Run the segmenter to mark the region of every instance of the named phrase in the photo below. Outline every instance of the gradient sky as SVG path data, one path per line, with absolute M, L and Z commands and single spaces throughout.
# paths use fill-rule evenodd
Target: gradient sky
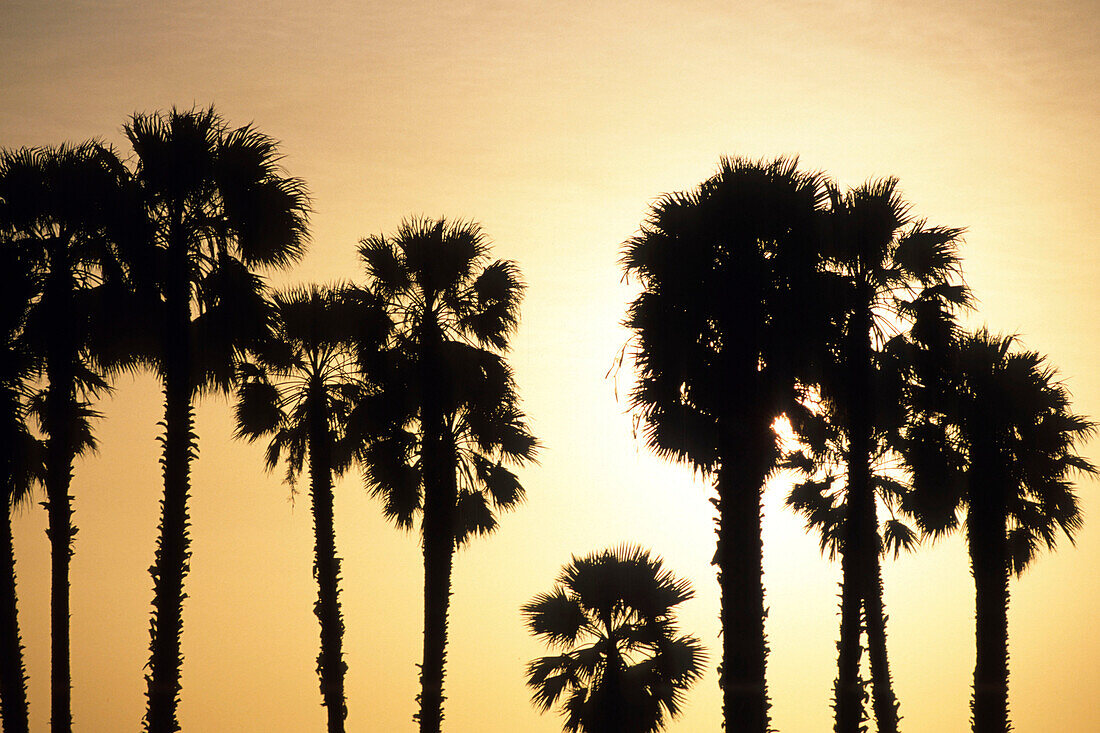
M 445 729 L 454 733 L 561 730 L 558 717 L 531 708 L 522 669 L 544 650 L 523 628 L 518 607 L 546 589 L 570 556 L 626 541 L 642 543 L 694 583 L 699 596 L 681 611 L 681 625 L 711 648 L 712 663 L 672 731 L 719 731 L 717 594 L 709 490 L 680 467 L 661 464 L 634 439 L 622 397 L 631 376 L 604 377 L 628 334 L 618 325 L 631 294 L 616 261 L 658 195 L 693 186 L 711 173 L 722 153 L 758 158 L 790 153 L 848 185 L 894 174 L 917 215 L 936 225 L 967 227 L 964 269 L 981 307 L 970 323 L 1019 334 L 1025 345 L 1050 355 L 1073 394 L 1076 412 L 1100 418 L 1100 206 L 1100 12 L 1090 0 L 1022 4 L 932 1 L 602 2 L 325 3 L 323 8 L 266 0 L 231 9 L 214 2 L 5 2 L 0 10 L 0 147 L 102 138 L 128 153 L 120 128 L 132 113 L 214 103 L 231 124 L 254 124 L 280 141 L 286 170 L 309 184 L 315 207 L 312 248 L 301 266 L 271 282 L 362 280 L 354 244 L 415 214 L 477 219 L 493 239 L 495 255 L 517 260 L 529 287 L 511 357 L 532 429 L 545 445 L 540 464 L 521 473 L 530 499 L 490 537 L 458 553 L 454 578 Z M 182 723 L 186 731 L 301 731 L 324 727 L 315 669 L 317 647 L 309 502 L 262 468 L 262 448 L 234 442 L 227 400 L 206 399 L 197 411 L 201 456 L 193 466 L 193 559 L 186 590 Z M 163 410 L 157 381 L 143 375 L 121 378 L 97 428 L 102 449 L 76 467 L 72 613 L 73 700 L 76 731 L 137 730 L 143 712 L 153 551 L 161 488 L 156 437 Z M 412 730 L 420 653 L 422 570 L 416 537 L 387 526 L 355 475 L 337 484 L 337 537 L 342 558 L 349 731 Z M 1068 542 L 1011 585 L 1011 711 L 1018 732 L 1100 730 L 1098 485 L 1079 486 L 1087 521 L 1074 548 Z M 967 730 L 973 653 L 973 588 L 962 543 L 954 537 L 884 566 L 891 661 L 906 732 Z M 780 504 L 788 482 L 780 476 L 765 494 L 765 556 L 773 726 L 787 732 L 830 730 L 839 568 L 820 557 L 816 542 Z M 21 613 L 35 731 L 48 725 L 49 593 L 45 513 L 34 504 L 15 517 Z M 1096 441 L 1084 453 L 1100 460 Z

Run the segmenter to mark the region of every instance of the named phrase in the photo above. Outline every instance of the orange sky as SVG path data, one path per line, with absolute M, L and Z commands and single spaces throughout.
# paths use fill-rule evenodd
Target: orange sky
M 494 241 L 496 255 L 517 260 L 530 287 L 512 357 L 532 429 L 545 445 L 540 465 L 522 472 L 530 500 L 492 538 L 474 543 L 456 558 L 445 728 L 453 733 L 561 730 L 557 716 L 536 714 L 523 683 L 523 665 L 543 650 L 523 629 L 518 607 L 549 586 L 569 556 L 628 540 L 653 548 L 677 574 L 693 578 L 699 596 L 682 607 L 681 624 L 717 654 L 717 587 L 708 564 L 714 549 L 707 490 L 679 467 L 661 464 L 639 447 L 607 371 L 627 334 L 617 325 L 631 293 L 615 261 L 656 195 L 694 185 L 711 173 L 721 153 L 760 157 L 794 153 L 847 184 L 895 174 L 916 213 L 935 225 L 967 227 L 964 266 L 982 307 L 972 322 L 1015 333 L 1061 368 L 1081 413 L 1100 418 L 1100 247 L 1100 189 L 1100 14 L 1089 0 L 1035 4 L 852 1 L 627 3 L 491 2 L 326 3 L 324 10 L 269 0 L 230 10 L 217 3 L 7 2 L 0 11 L 0 146 L 40 145 L 99 136 L 125 150 L 120 127 L 132 112 L 214 103 L 234 125 L 250 122 L 282 141 L 286 170 L 308 182 L 315 203 L 312 249 L 302 265 L 277 283 L 361 278 L 354 243 L 413 214 L 477 218 Z M 233 442 L 227 402 L 209 398 L 199 409 L 200 458 L 193 468 L 193 556 L 185 614 L 182 724 L 187 731 L 297 731 L 323 727 L 315 670 L 317 642 L 308 504 L 262 468 L 261 448 Z M 152 562 L 160 489 L 157 435 L 161 396 L 153 378 L 122 378 L 99 426 L 100 454 L 77 467 L 72 616 L 75 729 L 85 731 L 136 730 L 142 715 Z M 420 642 L 421 567 L 415 538 L 388 527 L 354 475 L 339 484 L 336 511 L 347 637 L 349 731 L 411 730 Z M 1100 731 L 1100 651 L 1096 482 L 1080 487 L 1087 522 L 1075 547 L 1044 557 L 1011 590 L 1011 709 L 1018 731 Z M 974 592 L 960 541 L 951 539 L 885 566 L 891 658 L 905 731 L 960 731 L 968 728 Z M 782 731 L 827 731 L 835 652 L 838 568 L 822 559 L 798 520 L 781 510 L 782 479 L 766 497 L 765 555 L 773 726 Z M 16 516 L 19 588 L 35 730 L 46 730 L 48 714 L 48 555 L 44 512 L 35 505 Z M 720 703 L 713 663 L 671 731 L 718 731 Z

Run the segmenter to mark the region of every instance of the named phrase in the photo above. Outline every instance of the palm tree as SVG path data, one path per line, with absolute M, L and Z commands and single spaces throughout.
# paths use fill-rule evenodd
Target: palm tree
M 818 234 L 824 199 L 820 176 L 798 172 L 796 159 L 757 162 L 722 158 L 718 173 L 691 192 L 663 196 L 654 206 L 640 233 L 626 244 L 622 260 L 627 276 L 637 275 L 643 291 L 629 308 L 625 324 L 634 331 L 633 350 L 639 376 L 630 401 L 643 423 L 647 444 L 661 457 L 686 462 L 715 481 L 718 543 L 715 556 L 721 593 L 723 715 L 727 728 L 762 733 L 768 728 L 761 511 L 762 489 L 781 455 L 772 422 L 782 413 L 800 409 L 801 385 L 815 381 L 810 369 L 826 328 Z
M 47 385 L 41 410 L 47 439 L 45 480 L 51 554 L 51 728 L 55 731 L 71 730 L 71 679 L 69 659 L 69 568 L 75 529 L 72 518 L 70 489 L 74 459 L 90 435 L 84 436 L 85 418 L 92 416 L 87 400 L 109 386 L 96 368 L 95 356 L 90 350 L 90 318 L 95 291 L 120 287 L 128 238 L 134 231 L 135 210 L 129 193 L 130 175 L 112 149 L 94 142 L 79 145 L 6 151 L 0 159 L 0 205 L 5 247 L 12 247 L 30 265 L 34 294 L 33 306 L 26 315 L 25 336 L 30 348 L 40 353 Z
M 361 453 L 372 493 L 382 499 L 384 513 L 400 527 L 410 528 L 419 512 L 425 569 L 424 639 L 418 719 L 421 733 L 439 733 L 442 719 L 444 668 L 453 555 L 456 548 L 475 536 L 489 533 L 498 526 L 494 512 L 512 509 L 524 499 L 523 487 L 506 464 L 519 465 L 534 458 L 538 442 L 527 430 L 510 368 L 500 355 L 517 325 L 523 286 L 514 262 L 489 260 L 489 245 L 478 224 L 416 219 L 403 222 L 395 236 L 374 235 L 361 241 L 359 250 L 370 280 L 369 289 L 381 298 L 396 326 L 391 345 L 391 371 L 380 403 L 365 411 L 378 425 L 390 425 L 375 440 L 367 441 Z
M 25 667 L 17 614 L 17 598 L 11 514 L 16 507 L 27 502 L 34 484 L 44 482 L 44 445 L 31 434 L 26 425 L 27 402 L 33 376 L 38 369 L 35 356 L 23 337 L 26 320 L 34 295 L 34 287 L 29 264 L 16 248 L 12 247 L 5 236 L 0 249 L 0 337 L 3 345 L 0 351 L 0 494 L 3 516 L 0 520 L 0 625 L 0 722 L 4 731 L 25 733 L 29 730 Z
M 1037 351 L 1015 351 L 1015 336 L 994 336 L 984 329 L 960 337 L 951 354 L 944 382 L 927 381 L 916 394 L 914 403 L 921 418 L 906 435 L 905 454 L 914 474 L 913 509 L 924 531 L 937 536 L 957 527 L 960 507 L 965 507 L 965 529 L 976 594 L 976 658 L 972 718 L 974 733 L 1005 733 L 1010 727 L 1008 712 L 1008 582 L 1011 574 L 1021 575 L 1043 546 L 1053 550 L 1060 530 L 1071 541 L 1083 522 L 1071 477 L 1073 472 L 1096 476 L 1098 468 L 1075 452 L 1075 445 L 1094 432 L 1095 424 L 1070 411 L 1069 392 L 1056 378 L 1057 373 Z
M 189 561 L 188 505 L 190 463 L 198 445 L 193 429 L 192 399 L 203 391 L 225 391 L 233 381 L 235 366 L 243 350 L 260 346 L 269 335 L 273 313 L 262 280 L 252 270 L 256 267 L 287 267 L 305 251 L 308 201 L 302 181 L 282 175 L 276 142 L 250 126 L 230 130 L 213 108 L 198 110 L 135 115 L 124 128 L 136 155 L 136 177 L 152 229 L 150 257 L 155 274 L 147 285 L 157 290 L 157 307 L 148 309 L 151 326 L 162 340 L 149 360 L 164 384 L 165 410 L 163 445 L 164 497 L 155 561 L 151 569 L 154 591 L 145 727 L 153 733 L 178 731 L 176 715 L 180 689 L 183 584 Z
M 855 733 L 860 725 L 862 688 L 859 678 L 861 605 L 866 617 L 876 723 L 880 732 L 895 733 L 898 726 L 897 704 L 889 674 L 879 558 L 882 547 L 875 499 L 876 487 L 888 491 L 895 488 L 886 475 L 874 475 L 874 459 L 887 460 L 889 438 L 905 420 L 899 402 L 906 349 L 904 334 L 917 317 L 942 322 L 946 311 L 969 304 L 968 290 L 958 282 L 959 262 L 956 248 L 963 230 L 929 226 L 913 219 L 897 188 L 897 179 L 890 178 L 868 183 L 842 194 L 832 183 L 827 186 L 831 206 L 824 240 L 832 280 L 836 341 L 820 383 L 821 414 L 834 428 L 833 458 L 841 458 L 846 467 L 840 547 L 842 570 L 841 634 L 835 695 L 836 732 Z M 901 524 L 889 524 L 890 539 L 900 541 L 908 535 Z M 918 325 L 918 336 L 929 329 Z
M 802 474 L 805 479 L 794 484 L 786 500 L 786 505 L 805 518 L 807 529 L 819 533 L 821 550 L 831 561 L 844 556 L 845 541 L 849 538 L 851 509 L 849 504 L 845 469 L 849 450 L 845 431 L 831 404 L 819 401 L 815 406 L 818 410 L 800 419 L 797 432 L 802 447 L 784 458 L 784 466 Z M 885 650 L 885 616 L 882 606 L 882 588 L 881 573 L 874 578 L 869 578 L 866 593 L 841 583 L 842 616 L 849 624 L 842 623 L 842 640 L 837 649 L 854 665 L 855 678 L 847 680 L 845 687 L 836 682 L 834 710 L 840 723 L 861 725 L 866 718 L 864 684 L 860 676 L 860 632 L 866 631 L 877 678 L 876 701 L 893 700 Z M 902 551 L 913 551 L 919 543 L 919 537 L 899 515 L 910 488 L 898 474 L 897 462 L 885 444 L 876 441 L 870 461 L 869 481 L 875 500 L 886 508 L 891 516 L 881 523 L 881 535 L 876 521 L 874 541 L 881 557 L 892 551 L 895 560 Z M 896 709 L 896 704 L 884 705 L 880 702 L 875 709 L 887 711 L 878 727 L 883 730 L 897 723 L 898 715 L 887 712 Z M 855 690 L 859 695 L 841 707 L 842 689 L 846 692 Z M 861 596 L 864 605 L 870 608 L 860 623 Z M 878 401 L 879 405 L 899 404 Z
M 264 435 L 274 435 L 267 449 L 267 467 L 272 470 L 285 455 L 287 462 L 287 480 L 292 483 L 302 472 L 308 455 L 311 509 L 314 522 L 314 575 L 319 586 L 315 612 L 321 628 L 321 646 L 317 669 L 330 733 L 343 732 L 346 713 L 344 678 L 346 667 L 342 654 L 343 621 L 339 601 L 340 560 L 336 553 L 333 514 L 333 473 L 342 473 L 349 463 L 335 455 L 349 412 L 372 387 L 363 375 L 361 355 L 379 352 L 390 326 L 378 302 L 359 289 L 309 287 L 275 295 L 274 300 L 278 317 L 277 343 L 284 345 L 289 353 L 259 353 L 256 363 L 243 366 L 245 376 L 239 388 L 236 410 L 238 436 L 253 441 Z
M 521 609 L 531 632 L 562 653 L 537 659 L 528 664 L 527 684 L 534 689 L 533 701 L 545 713 L 563 696 L 564 730 L 570 733 L 656 733 L 680 712 L 686 690 L 701 676 L 706 657 L 698 638 L 679 634 L 673 616 L 675 607 L 694 596 L 690 583 L 663 569 L 661 559 L 636 546 L 623 546 L 576 558 L 563 569 L 552 592 L 539 595 Z

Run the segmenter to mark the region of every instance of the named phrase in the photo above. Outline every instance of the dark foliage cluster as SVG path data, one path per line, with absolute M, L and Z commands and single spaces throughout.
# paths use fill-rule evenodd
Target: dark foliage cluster
M 190 566 L 190 467 L 199 454 L 193 402 L 207 392 L 233 394 L 238 439 L 266 442 L 266 468 L 284 467 L 288 484 L 308 481 L 320 641 L 317 671 L 329 731 L 343 731 L 347 714 L 341 585 L 334 516 L 334 480 L 355 469 L 396 527 L 418 531 L 424 559 L 424 639 L 416 720 L 424 733 L 442 729 L 449 604 L 456 549 L 493 531 L 526 498 L 518 470 L 536 460 L 540 442 L 529 432 L 507 353 L 525 287 L 515 262 L 493 259 L 485 232 L 472 221 L 415 218 L 358 242 L 364 280 L 270 291 L 261 273 L 294 265 L 307 250 L 310 201 L 304 182 L 283 172 L 277 142 L 251 126 L 233 128 L 213 108 L 134 115 L 124 128 L 133 152 L 128 163 L 102 142 L 5 151 L 0 154 L 0 466 L 5 507 L 0 532 L 0 708 L 5 732 L 28 730 L 25 665 L 18 621 L 10 510 L 43 487 L 51 547 L 51 729 L 70 731 L 69 568 L 75 530 L 71 492 L 74 458 L 94 448 L 95 403 L 121 371 L 150 370 L 163 384 L 161 521 L 154 556 L 145 729 L 153 733 L 179 731 L 184 585 Z M 1073 478 L 1097 470 L 1075 451 L 1095 426 L 1075 413 L 1054 368 L 1038 353 L 1018 350 L 1015 338 L 962 330 L 955 317 L 973 302 L 960 274 L 961 229 L 931 226 L 913 215 L 892 178 L 843 191 L 823 174 L 801 171 L 793 157 L 762 162 L 730 157 L 697 188 L 661 197 L 622 253 L 622 266 L 641 289 L 625 315 L 638 379 L 629 399 L 647 445 L 661 457 L 687 464 L 714 483 L 722 632 L 719 674 L 727 730 L 769 731 L 760 495 L 767 480 L 783 469 L 799 476 L 786 502 L 820 535 L 822 551 L 842 562 L 841 619 L 834 707 L 837 732 L 856 733 L 873 714 L 879 731 L 898 731 L 900 718 L 887 660 L 880 558 L 913 549 L 922 539 L 964 527 L 976 586 L 977 617 L 973 723 L 981 733 L 1008 730 L 1007 614 L 1009 577 L 1082 524 Z M 540 711 L 560 705 L 566 731 L 651 733 L 679 714 L 707 659 L 699 639 L 679 632 L 673 613 L 694 592 L 644 549 L 626 545 L 570 561 L 551 590 L 522 607 L 529 629 L 556 652 L 529 663 L 527 680 Z M 775 427 L 784 418 L 794 434 L 786 440 Z M 869 655 L 870 687 L 863 678 L 863 648 Z

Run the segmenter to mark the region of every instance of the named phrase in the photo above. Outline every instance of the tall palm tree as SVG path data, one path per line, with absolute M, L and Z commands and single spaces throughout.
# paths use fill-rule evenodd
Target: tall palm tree
M 527 430 L 510 368 L 500 355 L 517 325 L 523 286 L 514 262 L 489 260 L 489 244 L 477 223 L 416 219 L 404 222 L 394 236 L 375 235 L 362 240 L 359 249 L 369 277 L 369 289 L 381 298 L 396 326 L 391 345 L 391 369 L 382 408 L 366 411 L 388 416 L 389 429 L 367 443 L 362 453 L 371 492 L 383 499 L 385 514 L 399 526 L 409 528 L 419 513 L 425 569 L 423 654 L 418 719 L 421 733 L 438 733 L 442 722 L 444 666 L 454 549 L 474 536 L 490 533 L 498 525 L 494 512 L 512 509 L 524 499 L 523 487 L 507 465 L 520 465 L 534 458 L 538 442 Z
M 820 402 L 835 431 L 834 456 L 841 456 L 845 465 L 843 538 L 840 544 L 842 571 L 841 633 L 835 699 L 837 733 L 855 733 L 860 725 L 862 689 L 859 678 L 861 606 L 866 616 L 876 722 L 880 731 L 894 733 L 898 726 L 897 704 L 889 674 L 879 558 L 882 547 L 875 497 L 877 487 L 890 488 L 887 477 L 873 474 L 874 458 L 886 458 L 889 438 L 905 420 L 899 402 L 906 350 L 903 335 L 918 317 L 942 320 L 946 311 L 969 304 L 968 290 L 960 282 L 957 246 L 963 230 L 930 226 L 911 217 L 908 204 L 901 198 L 895 178 L 873 181 L 844 193 L 831 183 L 826 187 L 831 201 L 824 243 L 832 279 L 836 342 L 820 381 Z M 895 540 L 906 535 L 899 525 L 888 525 Z
M 1008 712 L 1008 584 L 1011 573 L 1020 576 L 1043 547 L 1053 550 L 1060 530 L 1071 541 L 1083 522 L 1071 477 L 1074 472 L 1096 476 L 1098 468 L 1076 453 L 1076 445 L 1094 432 L 1095 424 L 1071 412 L 1068 390 L 1057 379 L 1057 371 L 1036 351 L 1017 351 L 1014 336 L 994 336 L 984 329 L 961 336 L 951 354 L 944 382 L 927 381 L 916 394 L 915 405 L 922 418 L 906 435 L 905 453 L 914 473 L 913 509 L 924 531 L 937 535 L 957 528 L 960 508 L 965 507 L 964 523 L 976 595 L 976 659 L 971 717 L 975 733 L 1005 733 L 1010 727 Z
M 337 454 L 349 412 L 373 386 L 364 376 L 362 353 L 369 357 L 380 350 L 391 326 L 377 301 L 359 289 L 310 287 L 277 294 L 274 299 L 278 318 L 277 342 L 289 353 L 261 353 L 253 364 L 245 365 L 236 408 L 238 435 L 253 441 L 265 435 L 273 435 L 267 451 L 267 467 L 272 470 L 285 455 L 288 481 L 293 482 L 302 472 L 308 456 L 311 510 L 314 522 L 314 573 L 319 589 L 314 611 L 320 624 L 321 635 L 317 669 L 330 733 L 343 732 L 347 709 L 344 688 L 345 665 L 342 654 L 343 621 L 339 601 L 340 560 L 336 553 L 333 514 L 333 475 L 341 473 L 349 463 Z
M 690 583 L 663 569 L 661 559 L 636 546 L 623 546 L 573 559 L 562 571 L 552 592 L 539 595 L 522 608 L 529 630 L 562 653 L 540 658 L 529 663 L 527 684 L 534 689 L 533 700 L 543 713 L 563 697 L 564 730 L 570 733 L 656 733 L 664 728 L 667 719 L 678 716 L 687 690 L 701 675 L 707 658 L 697 637 L 679 634 L 674 618 L 675 607 L 694 596 Z
M 89 349 L 89 319 L 94 290 L 118 287 L 123 275 L 124 249 L 135 229 L 132 225 L 135 218 L 128 171 L 111 149 L 93 141 L 79 145 L 5 151 L 0 159 L 0 216 L 4 233 L 4 246 L 19 250 L 31 269 L 35 295 L 33 306 L 26 316 L 26 338 L 42 357 L 46 388 L 43 407 L 43 430 L 47 436 L 45 485 L 51 547 L 51 730 L 71 730 L 71 679 L 69 657 L 69 569 L 74 535 L 70 490 L 74 457 L 81 451 L 88 399 L 108 387 Z
M 25 670 L 21 638 L 18 625 L 16 583 L 11 514 L 18 505 L 26 503 L 35 484 L 44 482 L 44 445 L 31 434 L 26 425 L 27 399 L 31 390 L 31 381 L 38 368 L 36 357 L 23 337 L 26 320 L 35 293 L 29 264 L 19 251 L 8 243 L 6 237 L 0 244 L 0 408 L 0 496 L 3 514 L 0 518 L 0 666 L 0 723 L 6 732 L 27 733 L 29 728 Z
M 715 556 L 721 593 L 723 715 L 727 728 L 762 733 L 768 728 L 761 511 L 762 490 L 781 454 L 772 424 L 778 415 L 800 408 L 801 386 L 815 381 L 811 369 L 826 329 L 818 235 L 824 199 L 820 176 L 798 172 L 796 159 L 757 162 L 722 158 L 718 173 L 690 192 L 663 196 L 654 206 L 640 233 L 626 244 L 622 260 L 627 276 L 636 275 L 643 290 L 629 308 L 625 324 L 634 331 L 633 350 L 639 375 L 631 400 L 644 426 L 646 442 L 659 456 L 687 463 L 715 480 L 718 542 Z
M 154 592 L 145 727 L 154 733 L 179 730 L 176 714 L 180 690 L 183 585 L 189 562 L 188 504 L 190 462 L 196 451 L 192 404 L 197 393 L 229 389 L 241 351 L 261 345 L 270 334 L 272 311 L 262 279 L 252 271 L 257 267 L 286 267 L 302 256 L 307 240 L 308 199 L 302 181 L 282 175 L 276 141 L 249 126 L 232 129 L 211 109 L 135 115 L 124 128 L 136 155 L 136 177 L 151 226 L 152 287 L 157 293 L 156 307 L 147 309 L 153 330 L 162 338 L 149 360 L 163 382 L 165 397 L 162 516 L 153 568 Z

